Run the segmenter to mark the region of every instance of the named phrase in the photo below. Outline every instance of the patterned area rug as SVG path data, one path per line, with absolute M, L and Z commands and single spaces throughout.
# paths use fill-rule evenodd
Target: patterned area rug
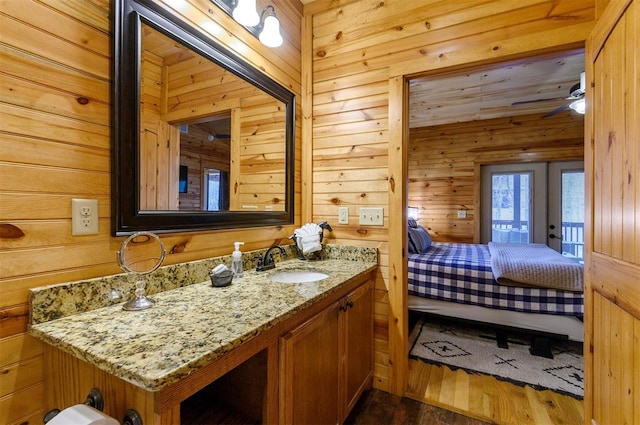
M 460 368 L 470 373 L 479 373 L 491 375 L 499 379 L 509 381 L 521 386 L 528 385 L 536 389 L 549 389 L 579 399 L 583 399 L 583 360 L 580 344 L 562 341 L 552 344 L 553 359 L 530 355 L 529 351 L 530 343 L 524 339 L 509 338 L 507 349 L 499 348 L 493 334 L 471 326 L 466 326 L 462 324 L 421 318 L 412 331 L 410 357 L 437 364 L 444 364 L 455 370 Z

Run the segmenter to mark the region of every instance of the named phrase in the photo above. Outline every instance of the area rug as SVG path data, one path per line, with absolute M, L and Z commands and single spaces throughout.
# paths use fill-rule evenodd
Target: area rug
M 479 328 L 458 323 L 437 321 L 421 318 L 412 331 L 410 357 L 434 364 L 444 364 L 455 370 L 459 368 L 469 373 L 483 373 L 521 386 L 528 385 L 536 389 L 549 389 L 579 399 L 583 399 L 583 358 L 578 344 L 565 341 L 552 344 L 553 359 L 530 355 L 529 351 L 530 343 L 524 339 L 508 339 L 508 349 L 499 348 L 495 340 L 495 335 Z

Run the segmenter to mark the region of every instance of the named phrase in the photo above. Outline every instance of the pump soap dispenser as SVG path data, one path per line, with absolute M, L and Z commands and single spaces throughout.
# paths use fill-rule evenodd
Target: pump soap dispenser
M 244 245 L 244 242 L 234 242 L 234 250 L 232 254 L 232 260 L 231 269 L 233 273 L 235 278 L 239 278 L 243 276 L 243 268 L 242 253 L 240 250 L 240 245 Z

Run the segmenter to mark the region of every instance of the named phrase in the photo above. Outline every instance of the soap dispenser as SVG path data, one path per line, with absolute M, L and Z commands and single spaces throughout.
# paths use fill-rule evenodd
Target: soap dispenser
M 240 250 L 240 245 L 244 245 L 244 242 L 234 242 L 234 250 L 232 254 L 232 260 L 231 269 L 235 278 L 243 277 L 243 268 L 242 253 Z

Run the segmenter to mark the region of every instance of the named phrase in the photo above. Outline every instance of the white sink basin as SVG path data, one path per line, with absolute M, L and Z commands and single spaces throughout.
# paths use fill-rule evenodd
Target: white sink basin
M 284 270 L 282 271 L 277 271 L 268 276 L 269 280 L 273 282 L 280 283 L 303 283 L 314 282 L 319 281 L 330 276 L 325 273 L 316 271 L 304 270 Z

